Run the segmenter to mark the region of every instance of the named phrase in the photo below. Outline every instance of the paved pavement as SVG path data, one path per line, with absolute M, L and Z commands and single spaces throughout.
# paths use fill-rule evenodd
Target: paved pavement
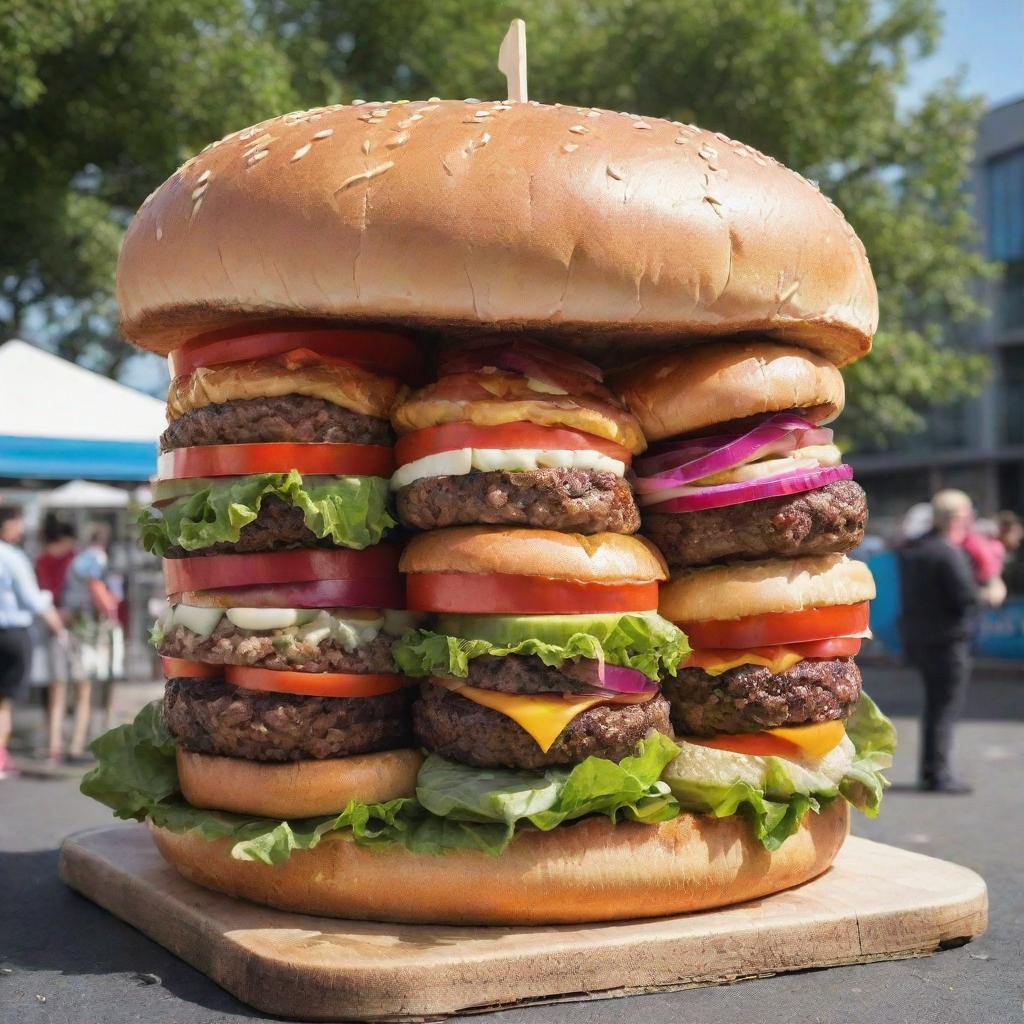
M 991 929 L 974 943 L 924 959 L 799 973 L 725 987 L 507 1011 L 471 1019 L 496 1024 L 610 1023 L 624 1021 L 648 1024 L 836 1024 L 871 1022 L 1010 1024 L 1024 1020 L 1024 800 L 1024 675 L 983 674 L 975 684 L 968 716 L 959 733 L 959 757 L 964 773 L 978 788 L 973 798 L 921 795 L 912 790 L 916 749 L 916 686 L 906 673 L 867 669 L 868 688 L 901 726 L 901 748 L 892 777 L 896 784 L 876 822 L 854 821 L 857 834 L 960 862 L 982 873 L 990 887 Z M 57 845 L 66 834 L 108 822 L 106 810 L 78 795 L 73 780 L 25 779 L 0 784 L 0 1020 L 5 1024 L 248 1024 L 261 1019 L 199 973 L 65 887 L 56 878 Z

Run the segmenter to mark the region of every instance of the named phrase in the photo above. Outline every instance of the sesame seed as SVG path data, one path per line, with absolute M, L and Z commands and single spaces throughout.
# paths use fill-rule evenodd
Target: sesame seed
M 334 130 L 330 128 L 324 129 L 317 132 L 312 136 L 312 140 L 319 140 L 327 138 L 334 134 Z
M 529 100 L 528 103 L 532 106 L 540 106 L 540 105 L 539 101 L 533 100 Z
M 464 102 L 468 104 L 474 104 L 482 102 L 480 99 L 472 97 L 468 97 L 470 98 L 465 98 Z
M 592 110 L 585 115 L 589 118 L 595 118 L 600 117 L 600 111 Z
M 269 155 L 269 151 L 265 149 L 256 152 L 251 155 L 248 160 L 249 167 L 251 166 Z
M 723 141 L 729 141 L 729 137 L 723 133 L 719 131 L 720 132 L 715 132 L 715 136 L 719 139 Z
M 679 121 L 675 120 L 669 122 L 674 126 L 679 128 L 683 128 L 683 123 Z
M 428 102 L 432 103 L 439 102 L 440 102 L 440 97 L 436 96 L 433 96 L 428 98 Z
M 719 217 L 723 217 L 720 210 L 721 203 L 718 199 L 710 195 L 706 195 L 703 200 L 708 203 Z
M 571 143 L 567 143 L 562 146 L 562 150 L 567 153 L 571 153 L 575 151 L 579 148 L 577 144 Z
M 687 137 L 683 136 L 679 136 L 673 141 L 677 144 L 684 145 L 688 143 Z
M 408 141 L 408 136 L 406 133 L 402 133 L 394 138 L 392 141 L 387 144 L 387 148 L 395 148 L 404 144 Z
M 570 132 L 577 134 L 585 134 L 589 129 L 582 125 L 574 125 L 569 128 Z
M 156 240 L 158 241 L 162 240 L 163 234 L 162 226 L 157 226 L 155 233 Z
M 194 203 L 191 211 L 190 220 L 196 217 L 204 201 L 201 195 Z
M 372 115 L 368 114 L 361 114 L 359 117 L 360 120 L 368 122 L 373 120 Z
M 299 160 L 309 152 L 312 146 L 312 143 L 308 142 L 294 151 L 292 158 L 291 159 L 292 162 Z
M 372 111 L 373 117 L 385 117 L 389 112 L 389 108 L 379 108 Z
M 606 171 L 609 176 L 616 180 L 623 180 L 624 176 L 624 172 L 622 168 L 615 165 L 608 164 L 606 168 Z
M 207 189 L 208 185 L 204 183 L 196 187 L 191 193 L 191 197 L 193 201 L 200 199 Z
M 433 104 L 420 107 L 418 112 L 421 114 L 435 110 L 440 108 L 437 104 Z
M 369 139 L 367 139 L 362 142 L 361 149 L 364 154 L 368 154 L 370 152 L 371 144 Z
M 635 121 L 632 126 L 637 129 L 651 129 L 652 126 L 648 123 L 644 121 Z
M 335 190 L 335 194 L 344 190 L 361 181 L 368 181 L 392 168 L 394 164 L 391 160 L 373 168 L 353 175 L 348 178 Z
M 479 110 L 474 113 L 474 118 L 485 118 L 490 116 L 490 111 L 486 110 Z
M 365 104 L 367 102 L 363 99 L 359 98 L 352 101 L 352 106 L 360 106 Z

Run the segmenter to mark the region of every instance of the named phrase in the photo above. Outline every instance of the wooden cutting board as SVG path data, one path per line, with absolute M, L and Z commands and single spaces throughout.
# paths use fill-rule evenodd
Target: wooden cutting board
M 849 838 L 832 869 L 804 886 L 758 901 L 706 913 L 645 921 L 578 926 L 511 928 L 405 926 L 346 921 L 286 913 L 234 900 L 188 883 L 160 859 L 144 826 L 120 825 L 71 836 L 63 845 L 59 873 L 66 883 L 196 967 L 242 1001 L 265 1013 L 308 1020 L 421 1020 L 524 1003 L 621 996 L 633 993 L 718 984 L 788 971 L 917 956 L 962 943 L 984 931 L 987 919 L 987 895 L 984 881 L 972 871 L 944 861 L 858 838 Z

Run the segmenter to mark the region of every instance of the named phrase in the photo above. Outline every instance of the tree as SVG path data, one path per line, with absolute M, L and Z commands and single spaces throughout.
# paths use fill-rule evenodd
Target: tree
M 0 0 L 0 225 L 0 341 L 20 334 L 42 341 L 63 354 L 115 376 L 133 351 L 117 339 L 113 283 L 117 252 L 125 226 L 145 195 L 196 149 L 226 130 L 287 106 L 291 98 L 287 60 L 247 19 L 246 0 L 48 0 Z
M 988 269 L 974 248 L 974 226 L 963 193 L 979 105 L 949 81 L 913 109 L 899 101 L 911 61 L 932 52 L 940 30 L 936 0 L 523 0 L 404 0 L 398 3 L 345 0 L 60 0 L 40 15 L 31 0 L 0 0 L 0 12 L 12 3 L 16 18 L 0 17 L 0 184 L 18 198 L 0 213 L 0 237 L 18 239 L 0 250 L 0 281 L 14 313 L 0 329 L 27 322 L 31 305 L 68 319 L 57 331 L 72 352 L 109 349 L 110 281 L 114 247 L 129 210 L 187 154 L 225 131 L 292 106 L 351 100 L 431 96 L 501 96 L 505 85 L 494 65 L 500 40 L 512 16 L 528 20 L 531 94 L 537 99 L 590 104 L 690 121 L 750 143 L 816 180 L 839 204 L 868 247 L 880 292 L 882 322 L 874 356 L 849 371 L 850 411 L 839 423 L 857 442 L 870 442 L 915 427 L 928 404 L 952 400 L 982 381 L 985 365 L 959 345 L 950 325 L 973 315 L 972 283 Z M 5 113 L 4 97 L 18 101 Z

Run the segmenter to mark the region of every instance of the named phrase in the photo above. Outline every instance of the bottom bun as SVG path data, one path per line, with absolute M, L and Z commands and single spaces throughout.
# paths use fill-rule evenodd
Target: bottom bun
M 159 852 L 187 879 L 214 890 L 289 911 L 352 919 L 426 924 L 539 925 L 665 916 L 702 910 L 755 899 L 805 882 L 829 868 L 848 832 L 849 810 L 844 800 L 835 800 L 820 814 L 808 814 L 798 831 L 776 851 L 768 852 L 752 835 L 743 816 L 719 818 L 687 814 L 657 826 L 590 819 L 549 832 L 525 831 L 496 859 L 477 851 L 457 851 L 439 855 L 412 854 L 403 847 L 368 848 L 357 845 L 347 833 L 334 833 L 310 851 L 297 851 L 276 867 L 230 858 L 230 840 L 207 841 L 192 833 L 178 834 L 152 827 Z
M 423 759 L 418 750 L 404 749 L 338 758 L 277 763 L 260 762 L 188 752 L 179 746 L 176 750 L 178 777 L 186 801 L 196 807 L 264 817 L 292 819 L 339 813 L 353 800 L 374 803 L 415 795 L 417 773 Z

